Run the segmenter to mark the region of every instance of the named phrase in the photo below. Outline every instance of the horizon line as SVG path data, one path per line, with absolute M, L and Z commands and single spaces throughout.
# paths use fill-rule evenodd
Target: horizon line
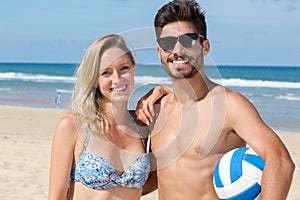
M 212 65 L 208 64 L 204 66 L 218 66 L 222 67 L 223 66 L 242 67 L 300 67 L 300 63 L 299 65 L 279 64 L 278 65 L 272 64 L 220 64 Z M 76 65 L 80 65 L 80 62 L 59 62 L 35 61 L 0 61 L 0 64 L 56 64 L 60 65 L 65 64 Z M 138 63 L 135 65 L 161 65 L 161 63 Z

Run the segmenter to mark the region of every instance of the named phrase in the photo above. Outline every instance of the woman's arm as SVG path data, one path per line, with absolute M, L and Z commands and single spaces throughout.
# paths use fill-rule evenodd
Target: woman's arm
M 148 179 L 144 186 L 143 185 L 142 195 L 145 195 L 152 192 L 156 190 L 158 186 L 157 185 L 157 176 L 156 171 L 151 171 L 149 175 Z
M 54 200 L 67 199 L 68 192 L 69 186 L 71 169 L 73 161 L 74 149 L 77 140 L 75 123 L 72 115 L 69 115 L 62 118 L 59 122 L 56 128 L 52 143 L 51 158 L 50 168 L 49 187 L 49 195 L 48 200 Z

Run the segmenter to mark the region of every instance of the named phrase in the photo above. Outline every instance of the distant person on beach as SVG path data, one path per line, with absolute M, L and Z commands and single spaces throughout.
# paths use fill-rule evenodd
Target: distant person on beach
M 59 91 L 58 90 L 57 95 L 55 98 L 55 102 L 56 108 L 60 108 L 61 104 L 61 92 Z
M 148 193 L 154 189 L 144 186 L 150 174 L 149 149 L 149 140 L 147 140 L 149 133 L 148 127 L 135 119 L 135 114 L 127 110 L 128 100 L 134 88 L 134 78 L 136 70 L 136 62 L 121 36 L 112 34 L 103 37 L 97 40 L 87 49 L 82 62 L 77 71 L 77 76 L 71 104 L 71 112 L 59 121 L 53 138 L 51 158 L 49 200 L 66 199 L 119 199 L 138 200 L 143 193 Z
M 204 56 L 208 54 L 210 49 L 210 43 L 207 37 L 205 14 L 195 0 L 175 0 L 166 4 L 159 9 L 155 17 L 155 28 L 158 45 L 157 50 L 163 67 L 170 77 L 172 82 L 173 93 L 160 98 L 159 104 L 154 106 L 157 116 L 144 114 L 153 109 L 151 105 L 159 96 L 149 94 L 140 100 L 136 112 L 140 120 L 147 122 L 153 120 L 153 129 L 151 135 L 151 147 L 157 161 L 158 196 L 160 200 L 183 199 L 194 200 L 205 199 L 213 200 L 218 198 L 214 190 L 213 181 L 213 172 L 217 162 L 223 154 L 235 148 L 248 145 L 265 160 L 266 164 L 262 179 L 261 199 L 283 200 L 287 197 L 293 177 L 295 166 L 285 146 L 277 135 L 263 121 L 254 107 L 245 97 L 214 82 L 207 77 L 204 68 Z

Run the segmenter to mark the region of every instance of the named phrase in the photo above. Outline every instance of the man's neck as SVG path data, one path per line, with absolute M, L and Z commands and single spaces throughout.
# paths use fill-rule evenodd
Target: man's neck
M 183 79 L 172 79 L 172 85 L 175 95 L 180 103 L 181 104 L 183 104 L 187 102 L 195 102 L 200 101 L 205 98 L 205 97 L 208 93 L 211 87 L 211 81 L 207 78 L 205 74 L 204 75 L 199 73 L 198 73 L 193 76 L 194 77 Z

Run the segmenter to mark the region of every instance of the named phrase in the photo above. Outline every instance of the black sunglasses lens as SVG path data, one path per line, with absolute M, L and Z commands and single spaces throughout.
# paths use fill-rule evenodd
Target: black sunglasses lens
M 198 35 L 194 33 L 192 34 L 187 34 L 180 36 L 179 40 L 182 45 L 186 48 L 190 48 L 194 46 L 196 42 Z
M 176 37 L 171 36 L 160 38 L 157 41 L 159 45 L 164 51 L 168 51 L 173 50 L 177 42 L 178 39 L 179 41 L 185 48 L 189 48 L 193 47 L 196 43 L 197 37 L 198 39 L 198 34 L 194 33 L 189 33 L 191 34 L 187 34 L 179 36 L 178 38 Z
M 190 34 L 186 34 L 183 36 L 187 36 L 194 40 L 197 40 L 199 35 L 200 34 L 194 33 L 188 33 Z
M 157 40 L 157 41 L 161 48 L 166 51 L 171 50 L 173 49 L 177 41 L 177 38 L 175 37 L 164 37 Z
M 193 39 L 187 36 L 183 36 L 185 37 L 181 37 L 179 40 L 182 45 L 186 48 L 188 48 L 192 47 Z

